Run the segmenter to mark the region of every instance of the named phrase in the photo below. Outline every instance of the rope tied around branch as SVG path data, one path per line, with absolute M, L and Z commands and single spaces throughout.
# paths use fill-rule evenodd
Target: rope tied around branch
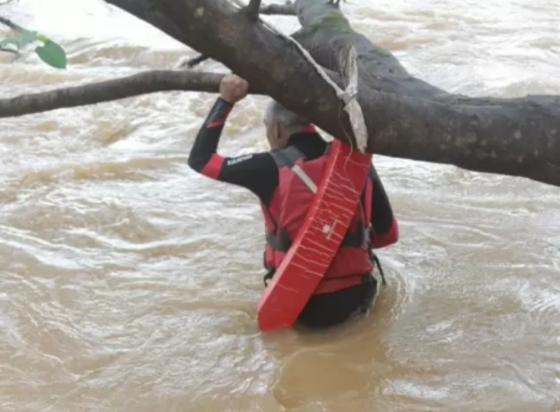
M 349 47 L 342 65 L 343 76 L 347 83 L 345 89 L 340 88 L 328 75 L 323 68 L 315 60 L 307 50 L 296 40 L 292 37 L 283 34 L 267 23 L 263 23 L 266 28 L 287 40 L 296 47 L 317 72 L 330 86 L 335 92 L 337 97 L 341 100 L 344 105 L 344 111 L 348 114 L 357 147 L 361 152 L 365 153 L 367 148 L 368 138 L 368 133 L 362 109 L 358 101 L 358 77 L 357 53 L 353 45 Z M 353 143 L 350 137 L 346 136 L 350 143 Z

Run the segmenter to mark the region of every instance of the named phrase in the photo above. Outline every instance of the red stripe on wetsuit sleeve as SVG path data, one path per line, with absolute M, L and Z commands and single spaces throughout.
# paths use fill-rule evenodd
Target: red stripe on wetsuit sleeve
M 393 219 L 390 230 L 383 234 L 376 233 L 373 237 L 373 248 L 379 248 L 384 247 L 397 242 L 399 237 L 399 226 L 397 221 L 394 217 Z
M 227 105 L 226 107 L 222 106 L 218 106 L 217 105 L 218 109 L 215 113 L 214 110 L 210 115 L 210 119 L 208 119 L 208 123 L 206 125 L 207 128 L 217 128 L 223 126 L 233 107 L 230 103 L 222 100 Z
M 201 172 L 204 175 L 213 179 L 218 179 L 222 169 L 224 162 L 225 158 L 217 154 L 213 154 L 209 160 L 203 168 Z
M 212 122 L 208 124 L 207 123 L 207 128 L 216 128 L 221 126 L 224 125 L 225 121 L 225 119 L 220 119 L 222 120 L 217 120 Z

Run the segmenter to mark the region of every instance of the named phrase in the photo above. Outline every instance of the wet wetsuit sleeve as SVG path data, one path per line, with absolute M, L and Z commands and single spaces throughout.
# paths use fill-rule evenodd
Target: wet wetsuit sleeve
M 398 223 L 393 213 L 391 205 L 382 183 L 374 167 L 371 168 L 371 177 L 373 181 L 373 207 L 371 240 L 374 248 L 380 248 L 397 242 L 399 235 L 399 228 Z
M 233 105 L 219 98 L 214 105 L 199 132 L 192 147 L 188 163 L 194 170 L 206 176 L 216 180 L 234 184 L 247 188 L 257 195 L 263 203 L 268 204 L 278 183 L 278 169 L 270 153 L 258 153 L 235 157 L 223 157 L 217 153 L 218 144 L 226 121 Z

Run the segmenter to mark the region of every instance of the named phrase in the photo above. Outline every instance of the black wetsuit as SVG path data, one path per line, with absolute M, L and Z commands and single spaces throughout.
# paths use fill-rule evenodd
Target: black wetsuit
M 265 206 L 269 205 L 279 182 L 278 167 L 269 152 L 256 153 L 237 157 L 223 157 L 217 154 L 218 143 L 226 120 L 233 105 L 221 99 L 218 99 L 200 130 L 195 141 L 189 157 L 189 164 L 194 170 L 214 179 L 244 187 L 254 193 Z M 351 314 L 361 307 L 375 294 L 376 282 L 372 280 L 360 285 L 332 293 L 312 296 L 298 320 L 309 326 L 323 327 L 342 322 Z M 397 225 L 387 196 L 380 179 L 374 171 L 373 175 L 374 183 L 373 197 L 374 211 L 372 219 L 373 246 L 382 246 L 393 243 Z M 309 160 L 317 158 L 324 154 L 327 143 L 316 133 L 296 133 L 289 138 L 289 145 L 295 145 Z

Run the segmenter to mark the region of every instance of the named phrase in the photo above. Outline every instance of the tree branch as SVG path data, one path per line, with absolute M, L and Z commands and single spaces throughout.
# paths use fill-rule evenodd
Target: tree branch
M 474 98 L 451 94 L 411 76 L 391 53 L 374 45 L 365 37 L 353 31 L 349 23 L 332 2 L 324 0 L 297 0 L 296 7 L 303 29 L 295 36 L 333 79 L 342 71 L 340 53 L 352 46 L 356 49 L 359 78 L 358 100 L 364 112 L 369 138 L 368 151 L 412 159 L 452 164 L 473 170 L 523 176 L 560 187 L 560 96 L 532 96 L 516 99 Z M 227 0 L 107 0 L 147 21 L 206 56 L 219 61 L 251 83 L 251 92 L 270 95 L 288 108 L 307 117 L 314 123 L 340 139 L 353 138 L 348 116 L 340 116 L 344 108 L 337 93 L 313 67 L 299 46 L 260 21 L 249 24 L 246 13 L 242 13 Z M 216 92 L 221 75 L 180 71 L 143 73 L 129 78 L 0 101 L 0 116 L 12 116 L 64 107 L 71 107 L 166 90 L 191 90 Z M 195 81 L 195 76 L 212 76 L 204 81 Z
M 521 176 L 560 186 L 560 96 L 532 96 L 522 99 L 476 99 L 450 94 L 410 75 L 391 53 L 376 46 L 354 30 L 333 1 L 322 0 L 296 0 L 296 8 L 303 27 L 296 39 L 306 48 L 320 65 L 329 69 L 329 74 L 340 72 L 338 53 L 352 45 L 358 54 L 359 90 L 358 99 L 365 115 L 369 138 L 368 151 L 405 158 L 452 164 L 473 170 Z M 107 0 L 136 15 L 141 4 L 144 12 L 140 17 L 167 32 L 170 28 L 157 17 L 164 16 L 181 30 L 181 40 L 201 53 L 221 62 L 260 90 L 340 139 L 347 140 L 352 129 L 347 116 L 341 116 L 343 109 L 339 97 L 312 66 L 298 47 L 262 22 L 248 24 L 246 15 L 226 0 Z
M 247 13 L 251 20 L 256 21 L 258 20 L 259 12 L 261 4 L 261 0 L 250 0 L 250 1 L 249 5 L 245 9 Z
M 0 16 L 0 23 L 5 25 L 10 28 L 16 31 L 23 31 L 24 29 L 20 26 L 8 19 L 4 17 Z
M 419 160 L 453 164 L 467 169 L 521 176 L 560 186 L 560 96 L 530 96 L 514 99 L 484 98 L 471 98 L 446 92 L 410 75 L 391 53 L 376 46 L 363 36 L 353 31 L 348 21 L 336 7 L 321 0 L 296 0 L 296 9 L 303 28 L 296 37 L 321 65 L 340 72 L 339 53 L 350 45 L 357 49 L 360 78 L 359 99 L 365 114 L 370 138 L 370 149 L 377 153 Z
M 186 67 L 190 68 L 194 68 L 196 66 L 209 59 L 209 57 L 208 56 L 200 55 L 196 57 L 191 59 L 190 59 L 185 63 Z
M 14 98 L 0 99 L 0 117 L 11 117 L 57 109 L 81 106 L 120 99 L 150 93 L 175 90 L 209 92 L 218 92 L 223 74 L 167 70 L 169 71 L 150 71 L 118 79 L 38 93 L 22 95 Z M 257 92 L 252 88 L 251 93 Z

